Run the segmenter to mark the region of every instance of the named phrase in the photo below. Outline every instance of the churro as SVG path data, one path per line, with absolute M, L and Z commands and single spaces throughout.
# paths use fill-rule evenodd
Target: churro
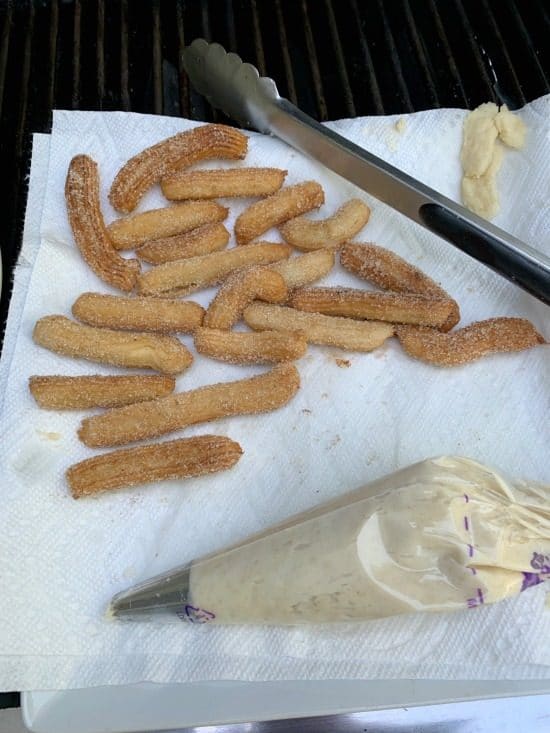
M 108 233 L 116 249 L 132 249 L 144 243 L 154 240 L 162 239 L 187 232 L 207 224 L 214 224 L 222 221 L 228 216 L 228 209 L 213 201 L 190 201 L 161 208 L 151 210 L 111 222 L 107 228 Z
M 177 374 L 189 367 L 193 360 L 192 355 L 178 339 L 172 336 L 133 332 L 123 332 L 93 327 L 77 323 L 63 316 L 53 315 L 44 317 L 38 320 L 33 331 L 33 338 L 36 343 L 54 352 L 62 355 L 125 367 L 147 368 L 170 374 Z
M 300 383 L 299 374 L 293 365 L 280 365 L 261 375 L 237 381 L 211 385 L 136 405 L 113 409 L 103 414 L 84 419 L 78 432 L 80 440 L 90 447 L 102 447 L 118 445 L 153 437 L 179 430 L 191 425 L 230 416 L 261 413 L 274 410 L 288 402 L 298 390 Z
M 303 333 L 308 343 L 340 347 L 342 349 L 365 352 L 371 351 L 380 346 L 395 332 L 392 324 L 375 321 L 358 321 L 351 319 L 304 312 L 283 306 L 259 303 L 253 303 L 245 309 L 243 316 L 245 323 L 255 330 L 260 331 L 267 330 L 298 331 Z
M 93 326 L 122 330 L 145 331 L 167 333 L 191 333 L 201 324 L 204 316 L 204 309 L 197 303 L 183 300 L 140 297 L 124 297 L 95 293 L 83 293 L 72 306 L 72 313 L 79 320 Z
M 302 250 L 314 250 L 322 248 L 337 248 L 357 234 L 368 222 L 370 215 L 370 208 L 361 199 L 352 199 L 339 208 L 333 216 L 320 220 L 312 220 L 302 216 L 292 219 L 279 228 L 285 241 L 296 248 Z
M 157 481 L 196 477 L 229 469 L 236 464 L 243 452 L 238 443 L 226 437 L 210 435 L 206 435 L 115 451 L 87 459 L 70 467 L 65 474 L 72 494 L 75 499 L 109 490 L 117 489 Z
M 262 267 L 253 267 L 238 272 L 230 276 L 224 283 L 208 307 L 202 324 L 208 328 L 226 330 L 230 329 L 241 317 L 244 308 L 254 300 L 257 299 L 269 302 L 284 302 L 288 296 L 288 290 L 282 275 L 268 268 Z
M 209 254 L 224 249 L 229 242 L 230 234 L 224 225 L 220 223 L 203 225 L 186 233 L 152 241 L 140 246 L 136 251 L 136 255 L 143 261 L 156 265 L 176 260 Z
M 29 388 L 38 405 L 43 409 L 62 410 L 86 409 L 100 407 L 106 408 L 115 407 L 146 401 L 169 394 L 175 389 L 175 380 L 172 376 L 162 375 L 104 376 L 100 375 L 80 376 L 56 376 L 31 376 L 29 380 Z
M 238 332 L 200 327 L 194 334 L 194 341 L 197 352 L 214 359 L 236 364 L 264 364 L 290 361 L 301 358 L 307 352 L 307 342 L 305 336 L 299 332 L 268 331 L 256 332 Z
M 304 213 L 320 207 L 324 202 L 324 191 L 318 182 L 309 181 L 283 188 L 276 193 L 252 205 L 237 217 L 234 228 L 237 244 L 242 245 L 248 243 L 268 230 Z
M 282 261 L 270 266 L 270 269 L 275 271 L 282 275 L 289 290 L 304 286 L 312 283 L 320 279 L 329 273 L 333 268 L 335 261 L 335 256 L 334 252 L 328 249 L 320 249 Z
M 447 321 L 439 329 L 447 332 L 460 321 L 460 313 L 458 305 L 443 288 L 422 271 L 406 261 L 394 252 L 374 244 L 346 243 L 340 251 L 340 261 L 343 267 L 357 276 L 383 289 L 399 293 L 416 294 L 443 300 L 451 300 L 454 304 Z
M 359 319 L 372 319 L 395 323 L 401 323 L 439 327 L 446 322 L 454 307 L 453 301 L 437 299 L 419 295 L 387 292 L 374 292 L 350 288 L 332 287 L 318 287 L 314 288 L 305 288 L 294 291 L 289 300 L 289 305 L 300 310 Z
M 245 248 L 235 248 L 202 256 L 185 259 L 158 265 L 142 275 L 138 280 L 137 285 L 138 291 L 143 295 L 183 295 L 218 283 L 225 279 L 230 273 L 243 268 L 255 265 L 270 264 L 289 257 L 291 250 L 289 245 L 260 242 Z
M 77 155 L 70 162 L 65 185 L 65 194 L 68 216 L 75 241 L 82 256 L 88 265 L 101 280 L 124 291 L 132 290 L 140 270 L 139 261 L 122 258 L 115 250 L 106 229 L 100 207 L 98 165 L 87 155 Z
M 164 195 L 168 200 L 207 199 L 229 197 L 260 197 L 273 194 L 280 189 L 288 171 L 274 168 L 236 168 L 234 169 L 216 169 L 185 171 L 163 179 L 160 184 Z
M 236 129 L 221 125 L 202 125 L 191 130 L 179 133 L 144 150 L 129 160 L 116 175 L 109 194 L 109 199 L 113 207 L 124 214 L 133 211 L 144 193 L 153 185 L 177 170 L 207 159 L 243 159 L 246 155 L 248 138 Z
M 473 323 L 467 327 L 451 333 L 442 333 L 426 327 L 400 326 L 396 327 L 396 333 L 406 353 L 410 356 L 438 366 L 456 366 L 469 363 L 491 353 L 519 351 L 545 343 L 544 339 L 527 319 L 501 317 Z

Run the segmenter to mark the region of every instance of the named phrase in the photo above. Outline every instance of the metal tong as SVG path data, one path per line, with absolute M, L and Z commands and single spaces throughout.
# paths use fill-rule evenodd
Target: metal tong
M 550 306 L 550 258 L 379 158 L 323 126 L 279 95 L 275 82 L 271 78 L 260 77 L 257 69 L 216 43 L 210 44 L 203 39 L 197 39 L 183 50 L 183 65 L 193 85 L 210 103 L 244 126 L 275 135 L 296 149 L 316 159 L 328 168 L 437 235 L 525 290 L 546 304 Z

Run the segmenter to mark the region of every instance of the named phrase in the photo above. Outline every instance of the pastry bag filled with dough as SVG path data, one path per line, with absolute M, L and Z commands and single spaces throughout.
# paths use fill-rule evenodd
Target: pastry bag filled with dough
M 519 481 L 508 481 L 493 470 L 471 460 L 458 457 L 443 457 L 418 463 L 289 520 L 243 542 L 151 580 L 116 596 L 110 610 L 115 617 L 133 619 L 181 619 L 193 622 L 275 624 L 317 623 L 367 620 L 416 611 L 448 611 L 474 608 L 512 596 L 550 577 L 550 488 Z

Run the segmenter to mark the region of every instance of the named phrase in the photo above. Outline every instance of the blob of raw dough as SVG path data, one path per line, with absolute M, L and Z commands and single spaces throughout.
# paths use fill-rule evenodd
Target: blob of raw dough
M 495 123 L 495 119 L 498 113 L 498 106 L 493 103 L 486 103 L 481 105 L 469 114 L 464 121 L 463 136 L 463 143 L 461 153 L 461 160 L 465 176 L 474 177 L 480 177 L 488 170 L 493 158 L 494 144 L 498 135 L 498 130 Z

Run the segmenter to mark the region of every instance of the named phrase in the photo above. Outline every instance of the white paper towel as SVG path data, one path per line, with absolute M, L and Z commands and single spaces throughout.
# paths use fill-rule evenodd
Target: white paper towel
M 272 414 L 229 419 L 185 430 L 185 436 L 214 431 L 240 441 L 245 456 L 232 471 L 184 483 L 175 481 L 77 501 L 69 497 L 63 474 L 69 464 L 94 454 L 79 443 L 75 433 L 82 415 L 39 411 L 28 394 L 27 379 L 31 374 L 113 373 L 112 369 L 56 356 L 32 344 L 31 333 L 36 318 L 49 313 L 70 314 L 71 303 L 82 290 L 109 290 L 85 266 L 71 239 L 62 192 L 68 163 L 75 153 L 88 153 L 100 163 L 105 219 L 115 218 L 105 195 L 119 165 L 144 147 L 195 124 L 186 120 L 119 113 L 55 112 L 43 209 L 47 145 L 36 137 L 22 263 L 18 271 L 0 373 L 0 385 L 7 384 L 1 423 L 3 533 L 0 540 L 0 687 L 13 689 L 64 688 L 143 681 L 170 682 L 209 679 L 280 679 L 372 677 L 483 678 L 544 678 L 550 676 L 550 614 L 544 611 L 544 585 L 494 607 L 450 615 L 414 615 L 358 625 L 317 628 L 228 628 L 116 624 L 102 619 L 106 605 L 115 591 L 244 537 L 290 515 L 420 459 L 447 452 L 467 455 L 515 476 L 550 482 L 548 459 L 550 360 L 547 346 L 515 355 L 497 355 L 461 368 L 442 370 L 406 358 L 394 341 L 372 354 L 350 354 L 327 348 L 312 348 L 298 364 L 303 386 L 291 404 Z M 316 216 L 326 216 L 350 196 L 361 196 L 372 206 L 372 218 L 360 239 L 387 245 L 430 274 L 461 302 L 462 323 L 497 315 L 525 315 L 549 338 L 548 312 L 543 305 L 443 242 L 276 140 L 251 133 L 249 156 L 242 164 L 288 167 L 288 183 L 316 177 L 325 187 L 327 204 Z M 408 116 L 401 132 L 395 127 L 396 117 L 348 120 L 330 124 L 334 129 L 456 200 L 459 192 L 462 110 L 438 110 Z M 534 102 L 521 112 L 530 132 L 525 151 L 508 153 L 500 177 L 503 210 L 495 222 L 542 250 L 550 253 L 550 96 Z M 191 370 L 177 381 L 179 390 L 240 377 L 256 371 L 197 358 Z M 363 285 L 338 267 L 326 281 L 330 283 Z M 143 199 L 140 210 L 164 203 L 157 189 Z M 247 202 L 231 202 L 231 224 Z M 24 264 L 36 256 L 30 279 L 23 278 Z M 213 291 L 192 296 L 206 304 Z M 337 358 L 349 359 L 350 368 L 338 367 Z

